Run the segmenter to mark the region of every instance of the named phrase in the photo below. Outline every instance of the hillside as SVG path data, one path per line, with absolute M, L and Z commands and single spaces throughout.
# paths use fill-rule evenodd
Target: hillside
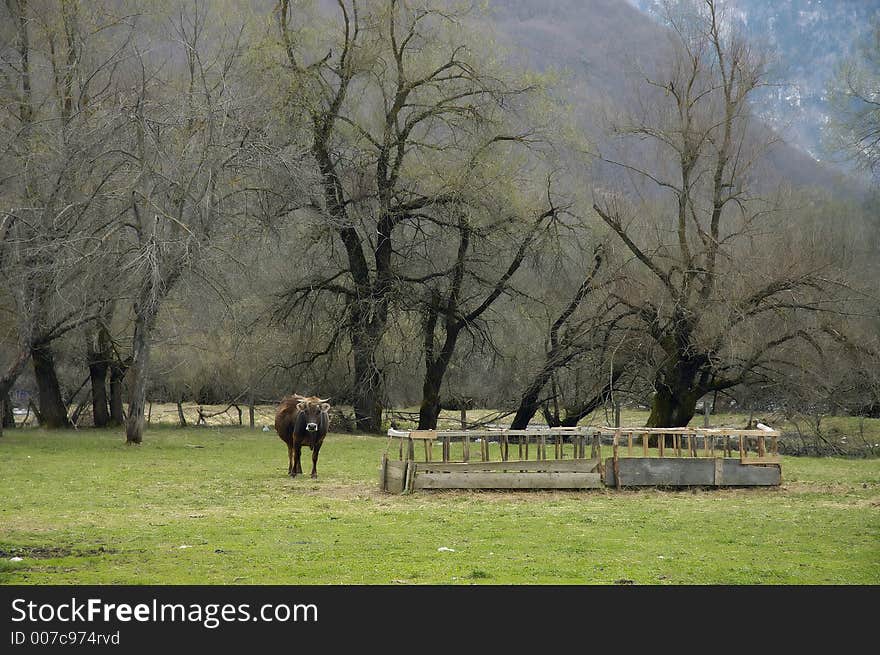
M 604 116 L 618 115 L 632 105 L 644 73 L 661 60 L 669 42 L 666 30 L 652 15 L 623 0 L 491 0 L 494 23 L 521 64 L 539 70 L 559 70 L 567 77 L 566 90 L 569 100 L 582 110 L 580 123 L 601 148 Z M 797 187 L 813 185 L 836 189 L 841 182 L 842 171 L 817 159 L 803 143 L 816 144 L 818 137 L 816 124 L 808 122 L 806 109 L 800 114 L 784 111 L 779 104 L 763 103 L 755 110 L 764 120 L 759 128 L 784 141 L 768 154 L 767 169 L 778 177 L 777 181 L 787 180 Z M 798 121 L 794 132 L 773 117 L 792 116 Z M 815 106 L 819 75 L 815 73 L 811 86 Z M 834 60 L 830 55 L 822 60 L 822 70 L 828 71 Z M 759 39 L 758 28 L 752 24 L 752 37 Z M 795 51 L 791 45 L 786 52 L 805 52 L 806 45 Z M 767 9 L 763 9 L 760 18 L 768 21 Z M 810 135 L 810 140 L 797 138 L 798 133 Z M 846 184 L 856 189 L 857 183 L 850 179 Z M 780 69 L 777 65 L 771 73 L 778 76 Z M 641 2 L 648 10 L 651 3 Z

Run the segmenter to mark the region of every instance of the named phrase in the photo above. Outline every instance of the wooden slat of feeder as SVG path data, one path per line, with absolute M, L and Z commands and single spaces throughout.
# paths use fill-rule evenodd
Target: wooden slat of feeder
M 739 464 L 746 465 L 754 465 L 777 464 L 781 464 L 781 457 L 768 455 L 763 457 L 751 457 L 741 460 Z

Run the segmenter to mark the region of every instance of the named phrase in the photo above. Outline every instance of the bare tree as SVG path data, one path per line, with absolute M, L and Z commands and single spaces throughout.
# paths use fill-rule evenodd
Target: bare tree
M 512 279 L 537 241 L 551 222 L 556 220 L 559 210 L 548 197 L 548 208 L 538 214 L 530 223 L 524 225 L 525 234 L 519 236 L 519 242 L 506 267 L 493 284 L 480 274 L 472 253 L 473 240 L 489 236 L 471 224 L 466 212 L 459 212 L 457 223 L 459 238 L 456 256 L 451 271 L 446 275 L 429 274 L 421 278 L 428 288 L 423 295 L 422 308 L 425 370 L 418 425 L 418 429 L 435 429 L 441 408 L 440 394 L 444 377 L 455 353 L 460 336 L 466 332 L 476 341 L 491 341 L 491 335 L 480 323 L 482 317 L 502 295 L 509 293 Z M 433 279 L 439 280 L 441 284 L 432 284 Z
M 0 380 L 0 396 L 4 396 L 31 357 L 39 392 L 39 421 L 50 428 L 70 425 L 56 370 L 52 342 L 76 327 L 95 319 L 108 295 L 108 281 L 98 273 L 116 229 L 103 213 L 112 191 L 116 159 L 105 147 L 120 122 L 112 108 L 112 81 L 122 53 L 116 46 L 130 38 L 131 27 L 125 15 L 106 16 L 99 11 L 83 15 L 77 2 L 29 3 L 25 0 L 7 0 L 4 9 L 4 31 L 13 47 L 3 49 L 0 59 L 0 91 L 5 112 L 0 122 L 5 164 L 2 169 L 3 190 L 0 194 L 0 266 L 18 321 L 18 351 Z
M 867 33 L 859 43 L 854 55 L 841 63 L 834 78 L 829 82 L 828 97 L 832 110 L 825 128 L 826 146 L 835 154 L 843 156 L 870 173 L 877 179 L 880 174 L 880 109 L 877 99 L 880 88 L 880 18 L 875 17 Z
M 604 160 L 633 178 L 632 187 L 598 195 L 593 207 L 632 260 L 630 289 L 617 297 L 637 314 L 654 359 L 654 398 L 648 426 L 685 426 L 693 416 L 697 400 L 706 393 L 721 391 L 767 375 L 785 365 L 780 353 L 791 342 L 818 349 L 818 332 L 803 316 L 832 310 L 835 290 L 831 269 L 803 252 L 792 253 L 782 225 L 774 224 L 773 203 L 755 193 L 754 178 L 765 143 L 757 142 L 748 100 L 764 79 L 764 59 L 726 23 L 715 0 L 702 0 L 697 3 L 679 3 L 669 16 L 674 52 L 671 62 L 646 83 L 652 92 L 642 117 L 616 127 L 620 141 L 653 144 L 660 163 L 650 166 L 643 147 L 637 159 L 605 156 Z M 640 202 L 626 199 L 651 193 Z
M 342 303 L 341 328 L 350 343 L 353 361 L 352 398 L 359 430 L 376 431 L 381 427 L 383 371 L 378 356 L 394 302 L 407 271 L 401 269 L 406 254 L 421 237 L 423 224 L 443 222 L 437 212 L 460 201 L 464 188 L 478 186 L 466 174 L 477 151 L 503 147 L 506 142 L 525 138 L 502 122 L 505 101 L 511 107 L 529 86 L 509 84 L 484 68 L 467 45 L 465 20 L 468 13 L 449 4 L 413 4 L 396 0 L 371 4 L 356 0 L 338 0 L 335 33 L 309 52 L 301 31 L 293 28 L 292 3 L 280 0 L 276 12 L 286 71 L 303 91 L 287 112 L 300 112 L 309 128 L 310 149 L 319 178 L 321 212 L 336 242 L 321 241 L 313 275 L 288 289 L 284 311 L 288 316 L 300 313 L 305 299 L 317 294 Z M 334 349 L 341 332 L 335 330 L 327 348 L 317 353 Z M 314 249 L 302 255 L 315 260 Z M 452 225 L 452 235 L 462 234 Z M 339 248 L 339 262 L 333 258 Z
M 511 429 L 524 429 L 542 406 L 549 425 L 573 425 L 605 403 L 627 369 L 622 357 L 616 356 L 619 344 L 615 343 L 616 335 L 625 333 L 625 320 L 635 312 L 613 297 L 609 290 L 613 287 L 613 275 L 601 276 L 603 265 L 608 268 L 602 243 L 594 248 L 593 258 L 587 273 L 575 292 L 549 326 L 543 361 L 524 389 L 511 425 Z M 596 381 L 594 391 L 587 399 L 580 399 L 567 406 L 565 418 L 559 416 L 559 397 L 563 395 L 557 384 L 557 374 L 564 369 L 575 368 L 588 357 L 591 363 L 590 379 Z M 584 311 L 585 301 L 590 295 L 603 290 L 601 297 Z M 554 411 L 548 410 L 551 401 L 554 405 Z M 549 395 L 545 391 L 549 384 L 551 388 Z
M 127 372 L 129 391 L 126 443 L 140 443 L 143 437 L 145 401 L 150 365 L 151 339 L 162 304 L 185 272 L 197 274 L 205 251 L 210 249 L 228 223 L 237 187 L 234 182 L 247 133 L 241 120 L 243 90 L 231 79 L 241 51 L 242 29 L 228 27 L 220 20 L 212 21 L 210 3 L 196 2 L 181 4 L 173 16 L 161 22 L 172 38 L 166 45 L 171 54 L 165 62 L 138 52 L 138 70 L 124 106 L 130 118 L 128 126 L 125 171 L 131 181 L 124 194 L 129 243 L 124 270 L 131 284 L 133 329 L 130 366 Z M 176 73 L 183 77 L 183 88 L 178 87 Z M 208 37 L 209 25 L 216 30 Z

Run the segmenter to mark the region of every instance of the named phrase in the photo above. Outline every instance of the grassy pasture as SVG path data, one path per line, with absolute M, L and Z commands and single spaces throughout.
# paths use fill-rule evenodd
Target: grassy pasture
M 611 584 L 630 580 L 637 584 L 880 584 L 880 459 L 784 458 L 781 489 L 534 491 L 530 492 L 444 491 L 393 497 L 377 490 L 378 463 L 389 442 L 386 438 L 330 434 L 322 450 L 318 480 L 286 477 L 287 450 L 274 433 L 231 427 L 181 429 L 153 426 L 140 447 L 125 447 L 121 431 L 48 432 L 37 429 L 7 431 L 0 441 L 0 582 L 27 584 L 473 584 Z

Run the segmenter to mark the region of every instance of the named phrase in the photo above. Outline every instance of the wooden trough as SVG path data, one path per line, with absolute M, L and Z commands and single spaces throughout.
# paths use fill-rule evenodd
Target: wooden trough
M 775 486 L 781 483 L 781 463 L 777 446 L 778 432 L 770 429 L 755 430 L 682 428 L 549 428 L 524 430 L 388 431 L 389 438 L 398 440 L 397 460 L 383 454 L 380 469 L 380 487 L 389 493 L 403 493 L 423 489 L 589 489 L 607 486 L 619 489 L 626 486 Z M 611 440 L 612 456 L 602 461 L 602 442 Z M 415 452 L 424 450 L 424 461 L 417 461 Z M 453 458 L 453 450 L 461 456 Z
M 600 462 L 595 443 L 591 442 L 590 458 L 586 456 L 586 441 L 596 436 L 593 429 L 576 429 L 454 431 L 399 431 L 391 429 L 388 437 L 399 439 L 398 460 L 382 455 L 380 481 L 382 490 L 394 493 L 409 492 L 420 489 L 585 489 L 601 487 Z M 423 443 L 424 461 L 416 461 L 417 442 Z M 434 447 L 440 447 L 439 458 L 435 456 Z M 453 451 L 460 453 L 460 459 L 453 459 Z

